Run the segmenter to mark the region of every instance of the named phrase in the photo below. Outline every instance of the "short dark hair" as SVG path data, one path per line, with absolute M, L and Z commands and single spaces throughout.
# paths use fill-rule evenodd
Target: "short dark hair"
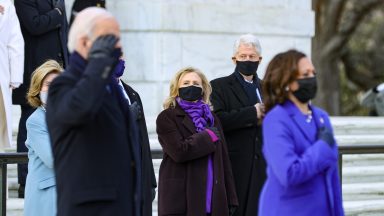
M 278 54 L 272 59 L 268 65 L 263 81 L 262 89 L 263 89 L 264 102 L 266 111 L 267 112 L 273 108 L 276 104 L 280 104 L 284 102 L 288 99 L 288 93 L 287 89 L 289 84 L 297 78 L 299 73 L 298 68 L 298 64 L 300 59 L 301 59 L 307 56 L 303 53 L 293 49 Z

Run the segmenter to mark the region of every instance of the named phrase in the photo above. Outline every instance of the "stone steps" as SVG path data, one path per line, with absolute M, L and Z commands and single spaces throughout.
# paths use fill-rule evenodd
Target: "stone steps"
M 351 216 L 384 216 L 384 154 L 364 154 L 362 155 L 343 155 L 343 199 L 346 215 Z M 384 144 L 384 118 L 340 117 L 332 117 L 331 121 L 334 126 L 336 139 L 339 145 L 352 144 Z M 18 186 L 17 181 L 17 172 L 16 165 L 8 165 L 8 170 L 9 198 L 7 204 L 7 216 L 19 216 L 23 215 L 23 209 L 24 199 L 16 199 Z M 150 134 L 151 149 L 161 149 L 155 130 L 155 117 L 147 117 L 148 127 Z M 162 159 L 156 159 L 153 161 L 157 180 L 158 178 L 158 170 Z M 157 196 L 153 203 L 153 215 L 157 215 Z M 7 152 L 14 152 L 16 148 L 9 148 Z M 14 124 L 14 135 L 16 135 L 17 124 Z

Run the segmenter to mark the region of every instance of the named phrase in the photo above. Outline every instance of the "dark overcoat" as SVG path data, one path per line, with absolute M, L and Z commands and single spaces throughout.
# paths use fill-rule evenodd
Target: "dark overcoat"
M 175 108 L 169 108 L 161 112 L 156 120 L 157 128 L 158 138 L 164 152 L 164 156 L 160 168 L 159 179 L 158 216 L 172 215 L 185 216 L 195 216 L 206 215 L 206 196 L 208 159 L 208 155 L 213 154 L 214 184 L 212 198 L 212 216 L 224 216 L 229 215 L 228 206 L 237 206 L 238 204 L 234 183 L 226 146 L 222 131 L 218 118 L 215 115 L 215 126 L 220 130 L 221 138 L 217 143 L 213 143 L 210 136 L 206 131 L 198 133 L 191 119 L 178 104 Z
M 234 176 L 239 203 L 239 207 L 234 215 L 239 216 L 253 216 L 257 215 L 258 202 L 260 192 L 266 177 L 265 171 L 266 167 L 265 161 L 262 154 L 262 134 L 261 127 L 258 123 L 256 109 L 253 105 L 249 105 L 248 98 L 242 86 L 241 86 L 234 73 L 226 77 L 216 79 L 211 81 L 212 89 L 211 101 L 213 106 L 214 111 L 221 121 L 226 141 L 228 146 L 228 150 Z
M 30 84 L 31 75 L 36 68 L 43 64 L 47 60 L 52 59 L 57 61 L 66 67 L 68 62 L 67 37 L 68 31 L 68 26 L 65 14 L 60 15 L 58 11 L 54 7 L 54 0 L 15 0 L 15 7 L 20 23 L 22 33 L 25 43 L 25 54 L 23 84 L 18 88 L 13 91 L 13 104 L 27 105 L 26 94 Z
M 75 0 L 73 3 L 71 11 L 70 20 L 70 26 L 71 26 L 77 14 L 81 11 L 88 7 L 100 7 L 104 8 L 106 7 L 106 3 L 105 0 Z
M 87 65 L 85 69 L 70 63 L 69 68 L 52 82 L 49 91 L 47 110 L 47 122 L 53 149 L 54 163 L 57 184 L 58 206 L 58 216 L 78 216 L 91 215 L 108 216 L 112 215 L 122 216 L 133 215 L 133 183 L 132 152 L 128 135 L 129 133 L 127 119 L 117 96 L 117 92 L 112 89 L 110 79 L 106 78 L 104 72 L 105 60 L 101 59 L 91 65 Z
M 142 102 L 140 97 L 138 93 L 131 87 L 123 82 L 122 83 L 127 94 L 130 99 L 131 103 L 137 102 L 140 106 L 141 110 L 141 115 L 139 119 L 140 140 L 141 148 L 141 162 L 142 166 L 141 175 L 143 191 L 142 192 L 142 201 L 141 205 L 143 216 L 152 216 L 152 202 L 154 198 L 155 192 L 155 188 L 157 187 L 156 178 L 154 171 L 148 134 L 144 112 Z

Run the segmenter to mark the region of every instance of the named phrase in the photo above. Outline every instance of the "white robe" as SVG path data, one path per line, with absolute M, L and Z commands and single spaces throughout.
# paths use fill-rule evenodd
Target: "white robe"
M 0 13 L 0 86 L 2 98 L 0 105 L 0 128 L 7 128 L 7 134 L 3 135 L 0 131 L 0 136 L 8 136 L 6 137 L 0 137 L 0 149 L 10 146 L 12 142 L 12 90 L 10 86 L 11 83 L 23 83 L 24 59 L 24 40 L 22 35 L 18 18 L 16 14 L 14 6 L 11 0 L 0 0 L 0 5 L 5 8 L 3 14 Z

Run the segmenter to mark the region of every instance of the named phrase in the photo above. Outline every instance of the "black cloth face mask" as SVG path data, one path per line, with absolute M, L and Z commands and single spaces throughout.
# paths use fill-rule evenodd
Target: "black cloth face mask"
M 256 77 L 256 72 L 258 68 L 259 62 L 260 61 L 236 61 L 236 68 L 235 70 L 246 76 L 255 75 Z
M 317 86 L 316 77 L 312 77 L 308 78 L 298 79 L 297 80 L 299 86 L 299 89 L 293 92 L 293 94 L 300 102 L 305 103 L 314 98 L 315 98 L 317 90 Z
M 179 95 L 181 99 L 188 101 L 194 101 L 198 100 L 202 98 L 202 89 L 201 87 L 193 86 L 194 85 L 186 87 L 179 88 Z

